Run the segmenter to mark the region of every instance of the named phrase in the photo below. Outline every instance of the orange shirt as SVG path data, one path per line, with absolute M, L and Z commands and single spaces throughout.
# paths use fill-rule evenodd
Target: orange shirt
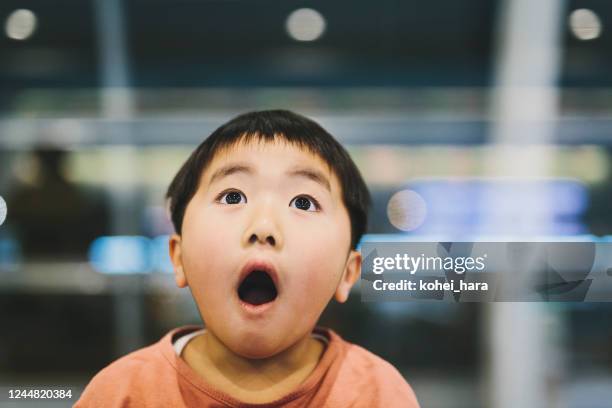
M 252 408 L 296 407 L 351 407 L 418 408 L 419 404 L 410 386 L 393 366 L 379 357 L 360 347 L 344 340 L 331 329 L 318 328 L 312 333 L 325 336 L 329 342 L 317 366 L 304 382 L 293 391 L 281 398 L 267 404 L 247 404 L 213 388 L 175 353 L 172 340 L 200 328 L 191 326 L 172 330 L 156 343 L 125 356 L 112 363 L 97 374 L 86 387 L 75 407 L 229 407 Z

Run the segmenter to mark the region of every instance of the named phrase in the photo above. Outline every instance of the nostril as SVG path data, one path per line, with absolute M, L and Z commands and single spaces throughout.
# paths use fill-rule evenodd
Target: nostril
M 274 237 L 272 235 L 268 235 L 265 240 L 265 242 L 273 246 L 277 245 L 276 244 L 276 241 Z M 249 239 L 249 243 L 252 244 L 257 242 L 258 240 L 259 242 L 259 238 L 256 234 L 252 234 Z

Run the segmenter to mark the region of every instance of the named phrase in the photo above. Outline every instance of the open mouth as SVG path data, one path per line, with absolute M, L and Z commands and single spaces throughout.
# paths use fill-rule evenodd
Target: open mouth
M 244 302 L 255 306 L 274 301 L 277 296 L 277 290 L 273 280 L 267 272 L 263 270 L 254 270 L 247 275 L 238 288 L 238 297 Z

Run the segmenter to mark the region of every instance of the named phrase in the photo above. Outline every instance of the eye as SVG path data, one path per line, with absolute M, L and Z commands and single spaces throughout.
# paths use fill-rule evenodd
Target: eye
M 247 202 L 246 196 L 240 192 L 235 190 L 231 190 L 220 194 L 216 200 L 222 204 L 239 204 Z
M 305 195 L 301 195 L 296 197 L 290 202 L 290 206 L 301 210 L 308 211 L 317 211 L 321 209 L 318 203 L 314 198 Z

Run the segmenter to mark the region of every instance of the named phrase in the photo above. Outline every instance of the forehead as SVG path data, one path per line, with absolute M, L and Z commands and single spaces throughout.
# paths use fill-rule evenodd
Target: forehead
M 277 137 L 273 142 L 261 139 L 254 139 L 246 141 L 240 140 L 217 151 L 202 175 L 202 181 L 209 182 L 212 174 L 219 168 L 231 163 L 247 163 L 259 173 L 271 174 L 278 173 L 284 173 L 290 168 L 298 166 L 315 170 L 325 175 L 333 186 L 339 189 L 340 183 L 333 169 L 317 154 L 307 148 Z

